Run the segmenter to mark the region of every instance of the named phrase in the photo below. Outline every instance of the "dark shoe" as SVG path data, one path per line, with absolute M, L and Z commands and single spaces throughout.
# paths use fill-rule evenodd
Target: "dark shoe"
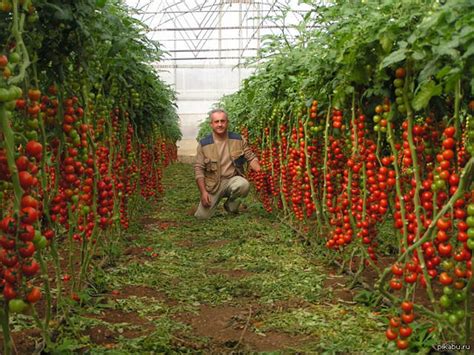
M 239 211 L 239 207 L 241 203 L 241 201 L 239 200 L 234 200 L 232 201 L 228 199 L 224 204 L 224 208 L 228 213 L 233 214 L 237 214 Z

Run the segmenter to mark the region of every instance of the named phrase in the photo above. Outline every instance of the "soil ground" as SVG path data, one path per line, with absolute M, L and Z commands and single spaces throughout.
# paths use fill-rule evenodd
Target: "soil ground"
M 160 202 L 145 215 L 130 229 L 124 249 L 119 258 L 91 276 L 92 298 L 76 313 L 67 315 L 71 325 L 65 324 L 55 340 L 54 353 L 197 353 L 287 352 L 292 353 L 361 353 L 386 351 L 384 337 L 386 317 L 367 306 L 353 302 L 355 291 L 346 287 L 348 280 L 328 267 L 318 252 L 303 245 L 294 231 L 266 212 L 252 196 L 245 201 L 247 208 L 238 215 L 228 215 L 220 205 L 216 216 L 207 221 L 197 220 L 191 215 L 199 198 L 190 165 L 178 163 L 167 168 L 164 176 L 165 194 Z M 23 332 L 15 338 L 18 353 L 31 353 L 34 336 Z

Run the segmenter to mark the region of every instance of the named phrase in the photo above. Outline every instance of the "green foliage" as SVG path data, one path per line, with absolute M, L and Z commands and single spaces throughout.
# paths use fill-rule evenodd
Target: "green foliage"
M 116 1 L 81 0 L 77 1 L 39 0 L 34 2 L 35 8 L 35 21 L 26 21 L 23 35 L 36 75 L 31 75 L 27 80 L 32 82 L 44 92 L 51 84 L 55 84 L 65 91 L 67 96 L 79 96 L 85 103 L 93 96 L 95 107 L 104 107 L 109 110 L 118 107 L 128 111 L 141 136 L 147 136 L 153 131 L 152 127 L 157 126 L 163 135 L 175 141 L 181 138 L 175 104 L 176 98 L 175 93 L 159 76 L 153 64 L 160 61 L 163 53 L 158 43 L 150 41 L 146 36 L 146 29 L 141 22 L 131 17 L 122 2 Z M 0 11 L 0 52 L 8 51 L 10 38 L 1 38 L 4 33 L 9 33 L 10 17 Z

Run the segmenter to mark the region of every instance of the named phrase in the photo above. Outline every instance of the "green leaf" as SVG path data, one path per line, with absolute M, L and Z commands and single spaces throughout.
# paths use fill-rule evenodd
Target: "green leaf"
M 463 59 L 467 59 L 469 57 L 474 54 L 474 42 L 472 43 L 471 43 L 465 52 L 462 57 Z
M 448 74 L 451 70 L 452 69 L 451 66 L 447 65 L 439 71 L 436 75 L 436 77 L 438 80 L 442 78 Z
M 391 53 L 391 54 L 384 58 L 380 66 L 381 69 L 389 66 L 393 64 L 398 63 L 406 59 L 407 50 L 404 48 L 400 48 L 400 49 L 396 51 Z
M 425 57 L 425 53 L 421 51 L 416 51 L 412 54 L 412 58 L 417 61 L 422 61 Z
M 437 65 L 438 61 L 437 58 L 427 63 L 423 69 L 421 71 L 418 77 L 419 82 L 423 82 L 427 80 L 437 72 Z
M 430 80 L 422 84 L 416 95 L 412 101 L 412 105 L 415 110 L 418 111 L 427 106 L 430 100 L 434 96 L 439 96 L 442 92 L 442 85 L 436 85 L 434 81 Z
M 389 53 L 392 49 L 393 45 L 393 42 L 394 38 L 392 33 L 390 32 L 383 32 L 379 39 L 379 42 L 381 46 L 385 53 Z

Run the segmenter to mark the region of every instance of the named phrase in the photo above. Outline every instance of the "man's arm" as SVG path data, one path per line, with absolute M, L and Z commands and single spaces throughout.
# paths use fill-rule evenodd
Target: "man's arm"
M 210 207 L 211 203 L 211 200 L 209 194 L 206 189 L 205 186 L 204 178 L 202 177 L 196 179 L 197 185 L 200 191 L 201 201 L 203 207 Z
M 251 169 L 256 172 L 260 172 L 261 168 L 257 157 L 253 152 L 249 146 L 245 138 L 243 138 L 242 143 L 243 147 L 244 155 L 249 164 L 250 169 Z
M 194 165 L 196 182 L 200 193 L 200 197 L 203 207 L 210 207 L 211 203 L 210 197 L 205 187 L 204 176 L 204 168 L 205 170 L 204 161 L 204 156 L 202 152 L 202 148 L 200 144 L 198 144 Z
M 256 172 L 260 172 L 261 170 L 260 164 L 259 163 L 258 158 L 255 157 L 254 159 L 249 162 L 249 168 Z

